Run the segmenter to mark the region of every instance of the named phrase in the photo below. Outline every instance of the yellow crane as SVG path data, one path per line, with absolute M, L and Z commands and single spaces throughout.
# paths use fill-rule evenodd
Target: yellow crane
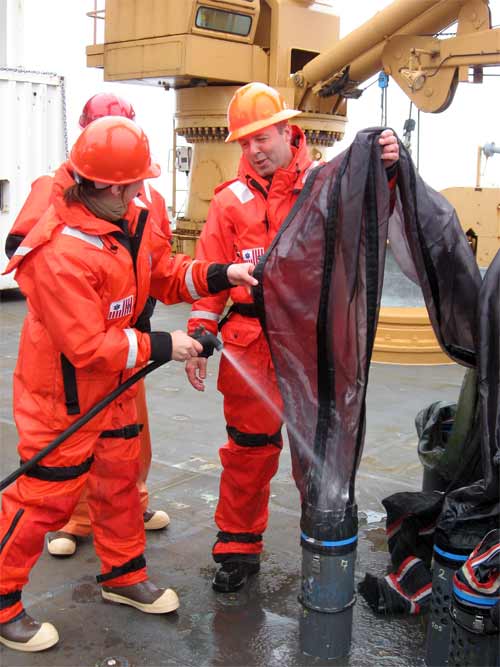
M 215 186 L 235 175 L 239 156 L 238 144 L 223 142 L 227 134 L 226 107 L 236 88 L 250 81 L 260 80 L 280 90 L 290 105 L 303 111 L 296 121 L 304 130 L 314 159 L 321 159 L 327 147 L 342 138 L 347 120 L 347 99 L 361 97 L 361 84 L 381 70 L 392 77 L 419 110 L 436 113 L 449 107 L 459 82 L 481 83 L 484 67 L 500 64 L 500 29 L 492 29 L 488 0 L 396 0 L 345 37 L 339 40 L 339 21 L 333 0 L 107 0 L 104 9 L 89 14 L 105 21 L 104 42 L 87 46 L 87 66 L 102 68 L 105 81 L 137 82 L 176 90 L 175 134 L 183 136 L 192 147 L 187 199 L 183 217 L 178 218 L 175 235 L 176 249 L 193 255 Z M 413 363 L 441 363 L 447 359 L 438 347 L 424 308 L 381 307 L 374 360 Z M 476 207 L 463 225 L 473 230 L 480 259 L 494 256 L 500 237 L 500 191 L 488 192 L 474 188 Z M 460 214 L 462 205 L 471 198 L 466 193 L 447 193 Z M 456 22 L 456 36 L 443 38 L 439 33 Z M 485 216 L 491 217 L 494 205 L 496 201 L 495 219 L 486 223 Z

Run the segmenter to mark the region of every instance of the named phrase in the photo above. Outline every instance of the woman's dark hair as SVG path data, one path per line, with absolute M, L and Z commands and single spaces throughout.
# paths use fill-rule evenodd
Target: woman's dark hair
M 82 190 L 91 193 L 95 193 L 96 189 L 93 181 L 87 179 L 82 177 L 79 177 L 80 182 L 76 182 L 72 185 L 64 190 L 63 196 L 65 203 L 69 204 L 76 203 L 85 203 L 82 201 L 81 194 Z

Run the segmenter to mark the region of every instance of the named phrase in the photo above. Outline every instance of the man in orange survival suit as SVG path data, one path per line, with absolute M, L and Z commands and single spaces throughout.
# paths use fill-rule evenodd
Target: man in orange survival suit
M 152 456 L 145 388 L 145 384 L 142 380 L 138 385 L 136 404 L 138 415 L 138 423 L 143 424 L 140 436 L 140 468 L 138 485 L 146 530 L 157 530 L 167 527 L 170 521 L 168 514 L 162 510 L 154 511 L 148 508 L 149 498 L 146 481 L 150 468 Z M 54 180 L 52 175 L 43 175 L 33 183 L 31 192 L 16 219 L 6 241 L 6 254 L 10 258 L 22 240 L 49 207 Z M 84 537 L 91 533 L 91 525 L 87 500 L 87 492 L 85 487 L 82 495 L 68 523 L 48 540 L 48 552 L 55 556 L 71 556 L 77 551 L 77 536 Z M 79 125 L 82 130 L 95 120 L 104 116 L 119 116 L 135 120 L 135 111 L 128 101 L 112 93 L 98 93 L 90 98 L 83 107 L 79 120 Z M 164 198 L 145 180 L 143 187 L 134 199 L 134 203 L 140 208 L 146 208 L 170 243 L 172 235 Z M 150 298 L 136 327 L 144 331 L 150 331 L 150 319 L 154 306 L 154 300 Z
M 255 312 L 251 297 L 244 289 L 237 288 L 195 302 L 188 325 L 191 332 L 201 325 L 214 333 L 229 296 L 234 304 L 221 329 L 225 348 L 242 366 L 249 382 L 244 380 L 223 354 L 220 363 L 218 387 L 224 397 L 224 410 L 228 440 L 220 449 L 222 468 L 219 499 L 214 518 L 219 529 L 213 551 L 214 560 L 221 565 L 213 581 L 214 590 L 229 593 L 244 585 L 249 575 L 257 572 L 263 546 L 262 535 L 267 526 L 270 482 L 277 470 L 282 443 L 281 424 L 282 405 L 267 343 Z M 228 107 L 229 141 L 239 141 L 242 151 L 237 178 L 217 187 L 197 248 L 196 258 L 214 261 L 256 261 L 264 254 L 297 198 L 312 167 L 304 135 L 298 127 L 288 124 L 288 120 L 301 112 L 289 108 L 277 91 L 261 83 L 250 83 L 237 90 Z M 381 132 L 382 158 L 388 169 L 390 184 L 394 188 L 399 150 L 397 140 L 391 130 Z M 188 360 L 186 370 L 189 380 L 196 390 L 203 391 L 207 359 Z M 270 407 L 252 388 L 256 383 L 274 407 Z
M 28 311 L 23 326 L 14 378 L 14 415 L 19 436 L 18 451 L 23 462 L 31 458 L 148 361 L 182 361 L 202 351 L 201 344 L 182 331 L 141 332 L 134 325 L 150 294 L 165 303 L 189 302 L 238 284 L 254 285 L 252 264 L 218 264 L 194 261 L 178 253 L 174 258 L 161 230 L 132 201 L 145 178 L 158 176 L 161 168 L 151 160 L 147 136 L 128 118 L 107 116 L 88 124 L 71 150 L 69 160 L 61 165 L 54 176 L 53 203 L 16 250 L 6 271 L 16 270 L 16 279 L 27 300 Z M 102 598 L 154 614 L 173 612 L 180 604 L 174 590 L 158 588 L 149 580 L 144 556 L 145 534 L 137 483 L 139 467 L 139 440 L 134 385 L 45 457 L 3 492 L 0 519 L 0 643 L 12 649 L 30 652 L 44 650 L 58 642 L 58 631 L 49 623 L 40 624 L 25 613 L 20 595 L 32 568 L 42 552 L 46 532 L 57 530 L 66 523 L 86 484 L 96 552 L 101 562 Z

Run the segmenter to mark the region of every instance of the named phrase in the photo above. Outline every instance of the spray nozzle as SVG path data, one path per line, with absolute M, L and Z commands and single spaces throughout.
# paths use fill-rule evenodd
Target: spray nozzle
M 223 344 L 217 336 L 208 331 L 203 327 L 199 326 L 190 336 L 199 342 L 200 342 L 203 348 L 202 352 L 197 356 L 207 358 L 213 355 L 214 349 L 219 351 L 223 349 Z

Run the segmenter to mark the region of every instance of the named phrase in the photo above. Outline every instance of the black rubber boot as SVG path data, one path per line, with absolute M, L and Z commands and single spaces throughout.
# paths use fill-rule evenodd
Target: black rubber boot
M 243 587 L 247 581 L 249 576 L 257 573 L 260 569 L 260 564 L 258 560 L 245 560 L 231 559 L 223 562 L 216 573 L 212 583 L 214 591 L 228 593 L 233 592 Z

